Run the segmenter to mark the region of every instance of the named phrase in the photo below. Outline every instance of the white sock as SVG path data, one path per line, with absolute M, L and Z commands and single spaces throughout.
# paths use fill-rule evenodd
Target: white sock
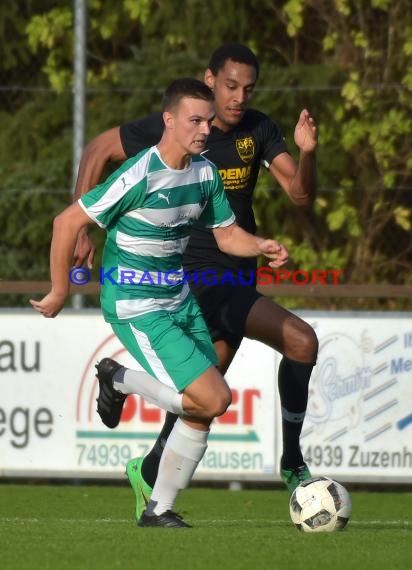
M 209 434 L 209 430 L 205 431 L 197 430 L 187 425 L 185 422 L 178 418 L 168 439 L 162 455 L 159 467 L 158 474 L 146 512 L 149 515 L 159 515 L 168 510 L 172 510 L 173 505 L 180 489 L 184 489 L 189 485 L 197 466 L 205 453 L 207 446 L 207 439 Z
M 124 394 L 137 394 L 142 396 L 149 402 L 163 409 L 179 415 L 184 415 L 182 404 L 183 395 L 171 387 L 167 386 L 144 371 L 137 371 L 126 368 L 122 368 L 115 373 L 113 381 L 113 387 L 120 392 Z

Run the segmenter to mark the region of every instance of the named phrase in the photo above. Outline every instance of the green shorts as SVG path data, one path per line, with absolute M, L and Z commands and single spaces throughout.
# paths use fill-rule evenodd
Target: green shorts
M 170 386 L 175 386 L 179 392 L 183 390 L 210 367 L 217 365 L 217 356 L 206 325 L 199 307 L 192 296 L 188 295 L 180 307 L 175 311 L 160 310 L 137 317 L 132 322 L 120 323 L 111 323 L 113 331 L 127 350 L 145 370 L 160 381 Z

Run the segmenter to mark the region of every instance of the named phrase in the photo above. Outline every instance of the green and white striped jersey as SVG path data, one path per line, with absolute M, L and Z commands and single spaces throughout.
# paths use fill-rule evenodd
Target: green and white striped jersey
M 127 161 L 102 184 L 97 186 L 79 200 L 80 206 L 98 225 L 106 229 L 107 233 L 103 256 L 103 266 L 100 271 L 101 295 L 101 306 L 106 321 L 113 322 L 132 320 L 137 316 L 161 309 L 175 310 L 190 292 L 183 273 L 182 254 L 186 247 L 192 225 L 198 219 L 208 228 L 227 226 L 234 222 L 235 218 L 226 198 L 222 182 L 215 166 L 202 156 L 194 155 L 188 168 L 181 170 L 173 170 L 164 163 L 156 146 L 141 152 Z

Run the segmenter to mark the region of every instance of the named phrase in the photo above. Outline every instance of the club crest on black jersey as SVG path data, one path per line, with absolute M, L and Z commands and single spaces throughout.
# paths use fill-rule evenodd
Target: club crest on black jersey
M 236 148 L 239 155 L 243 162 L 248 163 L 253 159 L 255 152 L 255 145 L 254 141 L 252 137 L 246 137 L 241 139 L 236 139 Z

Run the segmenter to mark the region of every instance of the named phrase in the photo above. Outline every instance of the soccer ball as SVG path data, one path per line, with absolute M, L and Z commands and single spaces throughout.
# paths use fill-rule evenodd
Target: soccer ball
M 320 532 L 331 532 L 337 530 L 342 530 L 348 522 L 351 512 L 351 500 L 348 492 L 341 484 L 328 477 L 321 476 L 312 478 L 301 483 L 295 490 L 290 499 L 290 514 L 292 521 L 298 530 L 309 533 Z

